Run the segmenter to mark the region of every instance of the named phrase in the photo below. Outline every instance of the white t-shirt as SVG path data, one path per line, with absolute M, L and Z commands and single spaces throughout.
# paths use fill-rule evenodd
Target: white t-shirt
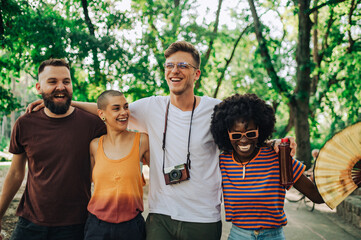
M 189 171 L 190 175 L 190 179 L 176 184 L 166 185 L 162 169 L 163 163 L 163 155 L 162 144 L 165 121 L 165 114 L 169 97 L 157 96 L 145 98 L 130 104 L 131 117 L 129 128 L 147 132 L 149 136 L 150 152 L 150 189 L 148 199 L 150 213 L 164 214 L 169 216 L 173 219 L 181 221 L 205 223 L 216 222 L 221 220 L 221 198 L 222 194 L 221 183 L 221 175 L 219 167 L 219 151 L 214 141 L 210 131 L 210 124 L 214 106 L 221 101 L 208 97 L 202 97 L 199 105 L 195 108 L 191 127 L 190 148 L 191 169 Z M 191 111 L 183 111 L 171 104 L 169 108 L 166 138 L 165 153 L 165 168 L 186 163 L 189 130 L 191 115 Z

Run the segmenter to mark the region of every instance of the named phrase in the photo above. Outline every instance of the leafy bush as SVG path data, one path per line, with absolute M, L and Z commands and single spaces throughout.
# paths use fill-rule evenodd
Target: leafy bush
M 0 142 L 0 151 L 4 151 L 4 149 L 7 149 L 9 145 L 10 139 L 5 137 L 1 137 Z

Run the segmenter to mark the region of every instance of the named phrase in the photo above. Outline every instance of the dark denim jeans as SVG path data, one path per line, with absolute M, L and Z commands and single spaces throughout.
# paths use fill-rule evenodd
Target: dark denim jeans
M 117 223 L 111 223 L 103 221 L 99 219 L 93 214 L 89 214 L 85 227 L 85 240 L 145 240 L 145 221 L 140 212 L 136 217 L 131 220 L 125 222 Z
M 10 240 L 82 240 L 84 237 L 84 224 L 73 225 L 65 226 L 59 226 L 53 227 L 41 226 L 33 223 L 24 218 L 20 217 L 11 236 Z
M 207 223 L 187 222 L 175 220 L 169 216 L 161 214 L 150 213 L 147 218 L 146 223 L 147 240 L 168 240 L 173 239 L 182 240 L 220 240 L 222 232 L 222 221 Z

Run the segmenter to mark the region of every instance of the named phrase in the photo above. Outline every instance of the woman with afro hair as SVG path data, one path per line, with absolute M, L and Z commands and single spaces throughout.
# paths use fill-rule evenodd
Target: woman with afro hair
M 254 239 L 258 238 L 275 240 L 280 239 L 285 239 L 282 227 L 288 223 L 284 211 L 285 191 L 292 187 L 285 187 L 280 184 L 279 163 L 277 154 L 272 147 L 267 146 L 266 141 L 272 137 L 276 120 L 273 108 L 254 94 L 235 94 L 215 106 L 211 124 L 211 132 L 216 143 L 222 152 L 220 156 L 220 166 L 222 174 L 222 184 L 226 216 L 226 220 L 232 222 L 232 226 L 228 240 L 241 239 Z M 324 203 L 313 182 L 304 175 L 305 165 L 292 158 L 294 187 L 316 203 Z

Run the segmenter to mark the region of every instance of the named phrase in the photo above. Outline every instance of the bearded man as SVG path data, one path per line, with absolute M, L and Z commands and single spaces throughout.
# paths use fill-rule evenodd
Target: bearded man
M 106 130 L 103 122 L 96 116 L 70 106 L 73 92 L 69 64 L 61 59 L 50 59 L 41 63 L 38 70 L 38 81 L 35 87 L 44 100 L 45 108 L 40 111 L 25 114 L 16 121 L 12 133 L 9 151 L 13 154 L 12 163 L 4 183 L 0 200 L 0 231 L 1 229 L 1 221 L 9 205 L 22 183 L 26 170 L 26 162 L 28 166 L 28 173 L 26 187 L 18 207 L 17 212 L 19 219 L 10 239 L 57 239 L 76 240 L 83 239 L 84 227 L 87 216 L 87 205 L 90 198 L 90 175 L 89 144 L 91 140 L 104 134 Z

